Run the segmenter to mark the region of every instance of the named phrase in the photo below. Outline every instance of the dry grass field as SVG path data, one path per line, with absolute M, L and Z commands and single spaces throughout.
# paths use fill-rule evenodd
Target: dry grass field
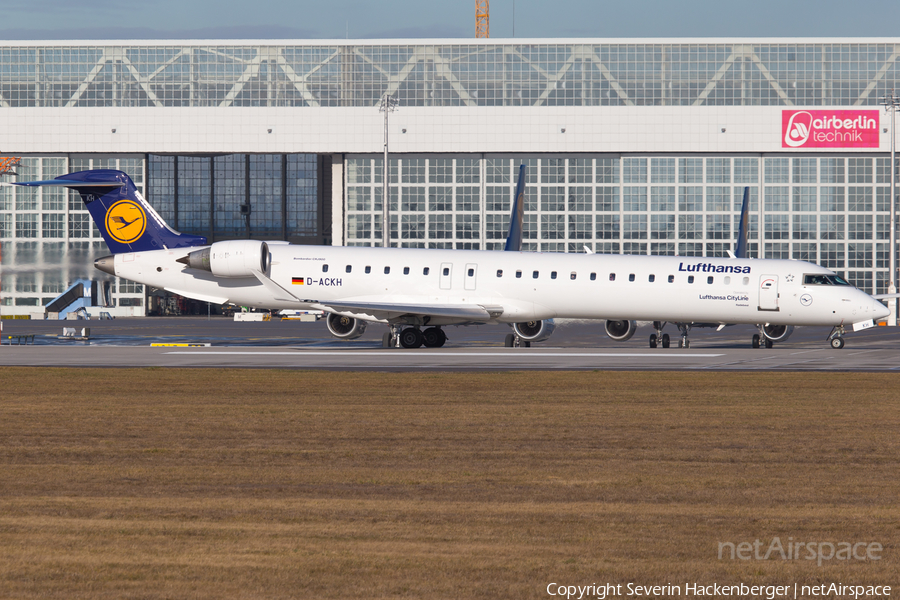
M 805 584 L 826 583 L 900 585 L 900 468 L 900 375 L 746 372 L 742 373 L 554 372 L 419 374 L 235 370 L 110 369 L 66 370 L 0 368 L 0 598 L 548 598 L 547 584 Z M 770 542 L 775 538 L 807 542 L 879 542 L 881 561 L 735 560 L 718 558 L 719 542 Z

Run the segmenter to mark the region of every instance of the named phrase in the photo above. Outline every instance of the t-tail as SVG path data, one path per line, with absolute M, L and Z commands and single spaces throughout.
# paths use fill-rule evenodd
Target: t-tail
M 520 167 L 518 181 L 513 201 L 508 234 L 505 246 L 503 251 L 521 251 L 522 247 L 523 233 L 524 200 L 525 178 L 525 166 L 523 163 Z
M 748 244 L 749 218 L 748 214 L 750 202 L 749 201 L 749 187 L 745 187 L 743 197 L 736 248 L 734 254 L 734 258 L 748 258 Z
M 43 186 L 60 186 L 76 190 L 81 197 L 110 250 L 114 254 L 207 245 L 206 237 L 180 233 L 170 228 L 154 209 L 148 204 L 127 174 L 117 170 L 89 170 L 66 174 L 51 180 L 16 183 L 20 185 L 32 187 Z

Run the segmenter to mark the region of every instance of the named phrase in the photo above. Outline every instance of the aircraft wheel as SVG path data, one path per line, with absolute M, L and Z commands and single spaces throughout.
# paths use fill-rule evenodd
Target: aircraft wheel
M 383 334 L 382 341 L 382 347 L 385 348 L 390 348 L 391 346 L 391 332 L 387 332 Z
M 521 345 L 527 348 L 530 348 L 531 346 L 531 342 L 529 341 L 522 341 Z
M 424 337 L 421 331 L 413 327 L 410 327 L 403 330 L 400 334 L 400 343 L 403 348 L 419 348 L 424 342 Z
M 431 348 L 442 346 L 446 338 L 441 329 L 437 327 L 431 327 L 422 332 L 424 346 Z
M 684 343 L 684 348 L 690 348 L 690 342 L 689 340 L 685 340 Z
M 844 341 L 842 337 L 838 336 L 831 339 L 830 344 L 833 349 L 842 349 L 844 346 Z
M 669 334 L 663 334 L 662 337 L 662 347 L 665 348 L 669 348 L 670 346 L 670 338 Z
M 514 347 L 515 341 L 515 335 L 511 333 L 505 336 L 504 345 L 506 347 Z
M 771 349 L 773 346 L 773 341 L 769 339 L 766 339 L 765 342 L 765 346 L 767 349 Z
M 657 335 L 655 334 L 651 334 L 649 338 L 649 344 L 650 348 L 656 348 L 657 346 Z
M 682 348 L 683 346 L 683 341 L 681 340 L 679 340 L 677 346 L 678 348 Z
M 754 334 L 752 337 L 752 348 L 756 349 L 760 348 L 760 338 L 759 334 Z

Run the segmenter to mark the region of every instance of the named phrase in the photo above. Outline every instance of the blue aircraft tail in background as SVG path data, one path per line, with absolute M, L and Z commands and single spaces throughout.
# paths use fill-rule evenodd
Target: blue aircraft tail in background
M 90 170 L 71 173 L 52 180 L 17 183 L 19 185 L 31 187 L 44 186 L 61 186 L 76 190 L 80 195 L 109 248 L 113 254 L 206 245 L 206 237 L 179 233 L 170 228 L 142 196 L 126 173 L 116 170 Z
M 748 249 L 749 218 L 748 214 L 750 202 L 749 199 L 749 187 L 745 187 L 743 197 L 736 248 L 733 254 L 735 258 L 748 258 L 747 254 Z
M 510 221 L 507 240 L 503 251 L 521 251 L 522 247 L 523 232 L 524 199 L 525 177 L 525 166 L 523 163 L 520 167 L 518 181 L 512 205 Z

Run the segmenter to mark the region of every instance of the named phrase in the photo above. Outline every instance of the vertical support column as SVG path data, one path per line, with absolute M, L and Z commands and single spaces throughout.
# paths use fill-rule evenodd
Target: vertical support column
M 209 228 L 208 242 L 213 243 L 215 234 L 215 157 L 211 156 L 209 159 Z
M 344 181 L 344 154 L 333 154 L 331 157 L 331 175 L 330 179 L 331 187 L 331 193 L 330 197 L 332 245 L 337 246 L 343 246 L 345 242 L 344 237 L 344 208 L 345 204 Z
M 287 240 L 287 224 L 288 220 L 287 197 L 287 155 L 282 153 L 281 158 L 281 220 L 282 224 L 281 235 L 282 240 Z
M 251 178 L 250 154 L 245 154 L 245 161 L 244 184 L 245 201 L 244 204 L 248 207 L 245 219 L 248 239 L 252 239 L 251 217 L 252 211 L 250 176 Z
M 179 220 L 179 179 L 178 175 L 179 171 L 178 162 L 178 157 L 177 155 L 173 157 L 173 214 L 174 228 L 178 231 L 180 231 Z M 211 244 L 213 240 L 209 240 Z

